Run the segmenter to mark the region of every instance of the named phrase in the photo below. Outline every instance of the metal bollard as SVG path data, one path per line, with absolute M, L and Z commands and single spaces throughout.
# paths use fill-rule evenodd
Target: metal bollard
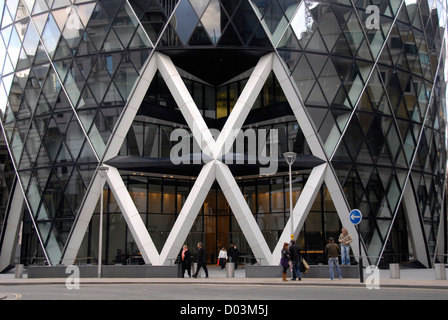
M 400 279 L 400 268 L 399 264 L 391 264 L 389 265 L 390 271 L 390 279 Z
M 435 279 L 438 280 L 446 280 L 446 275 L 445 264 L 441 264 L 439 263 L 434 265 L 435 273 Z
M 15 270 L 15 278 L 23 278 L 24 266 L 23 264 L 17 264 Z
M 235 264 L 232 262 L 230 262 L 226 264 L 226 277 L 229 278 L 234 278 L 235 274 Z

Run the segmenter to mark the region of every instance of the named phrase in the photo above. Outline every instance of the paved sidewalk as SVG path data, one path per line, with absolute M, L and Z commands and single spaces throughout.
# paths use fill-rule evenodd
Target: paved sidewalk
M 240 268 L 235 271 L 235 278 L 227 278 L 226 273 L 213 266 L 209 266 L 209 278 L 113 278 L 80 278 L 81 284 L 165 284 L 169 285 L 178 284 L 203 284 L 240 285 L 272 285 L 327 286 L 343 286 L 364 287 L 372 282 L 368 279 L 369 275 L 364 276 L 364 283 L 361 283 L 359 279 L 337 279 L 333 280 L 327 279 L 302 277 L 302 281 L 294 281 L 282 282 L 281 278 L 246 278 L 244 269 Z M 380 287 L 422 288 L 433 289 L 443 289 L 448 290 L 448 280 L 435 280 L 435 274 L 434 269 L 400 269 L 400 279 L 390 279 L 390 274 L 389 270 L 380 270 L 380 279 L 379 283 Z M 29 285 L 33 284 L 38 285 L 61 284 L 65 285 L 67 278 L 54 278 L 28 279 L 25 273 L 24 278 L 16 279 L 13 273 L 9 273 L 0 275 L 0 286 Z

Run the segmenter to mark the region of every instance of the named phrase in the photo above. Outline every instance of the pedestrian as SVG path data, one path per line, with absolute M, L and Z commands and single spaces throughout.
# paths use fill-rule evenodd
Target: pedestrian
M 225 248 L 223 246 L 219 253 L 218 257 L 219 265 L 221 268 L 221 270 L 225 270 L 226 262 L 228 255 L 227 257 L 227 252 Z
M 296 241 L 291 239 L 291 243 L 289 247 L 289 254 L 292 265 L 292 276 L 291 280 L 294 281 L 297 279 L 299 280 L 297 281 L 301 281 L 301 276 L 300 269 L 301 259 L 302 259 L 299 247 L 296 245 Z
M 289 254 L 288 243 L 285 242 L 281 251 L 281 258 L 280 262 L 282 269 L 282 280 L 283 282 L 287 282 L 286 276 L 287 274 L 287 270 L 289 266 L 290 256 Z
M 239 254 L 240 254 L 238 249 L 236 245 L 233 244 L 235 243 L 231 243 L 229 249 L 229 256 L 231 259 L 232 260 L 228 262 L 233 262 L 235 267 L 234 269 L 236 270 L 238 266 Z
M 184 278 L 185 272 L 186 270 L 187 272 L 189 277 L 191 278 L 191 254 L 189 250 L 187 245 L 184 245 L 181 254 L 181 261 L 182 273 L 181 277 Z
M 200 241 L 197 246 L 199 250 L 198 249 L 197 265 L 197 269 L 194 275 L 192 276 L 195 278 L 197 278 L 197 276 L 201 267 L 204 269 L 206 277 L 204 278 L 208 278 L 208 272 L 206 264 L 206 251 L 204 247 L 203 249 L 203 245 Z
M 352 239 L 348 232 L 346 228 L 342 228 L 342 232 L 340 235 L 338 240 L 340 244 L 341 254 L 341 265 L 350 265 L 350 244 L 352 241 Z
M 334 279 L 334 271 L 333 267 L 335 264 L 338 273 L 339 279 L 342 279 L 342 274 L 339 265 L 338 257 L 340 253 L 340 249 L 338 245 L 334 243 L 334 239 L 330 236 L 329 242 L 330 243 L 326 245 L 325 250 L 325 254 L 327 255 L 328 259 L 330 277 L 330 281 Z

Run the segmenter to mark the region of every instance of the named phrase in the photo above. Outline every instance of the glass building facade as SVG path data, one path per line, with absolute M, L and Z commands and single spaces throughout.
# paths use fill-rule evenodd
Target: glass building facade
M 354 238 L 352 249 L 358 259 L 358 234 L 348 218 L 351 209 L 360 209 L 364 217 L 360 225 L 361 251 L 366 265 L 416 261 L 429 268 L 447 254 L 446 171 L 446 52 L 447 0 L 339 0 L 335 1 L 259 0 L 0 0 L 0 224 L 0 272 L 17 261 L 26 264 L 97 263 L 100 202 L 103 198 L 103 264 L 136 263 L 160 265 L 173 263 L 183 243 L 193 247 L 200 241 L 206 245 L 209 263 L 215 263 L 219 249 L 235 242 L 244 258 L 277 266 L 281 243 L 289 241 L 291 231 L 311 264 L 324 262 L 323 249 L 329 237 L 337 237 L 345 226 Z M 298 154 L 292 168 L 292 191 L 289 187 L 288 166 L 281 155 L 289 150 Z M 188 161 L 174 164 L 172 156 L 182 139 Z M 243 149 L 228 133 L 233 130 L 254 134 L 245 136 Z M 259 169 L 275 163 L 277 170 L 266 175 Z M 99 165 L 109 167 L 105 180 L 98 173 Z M 294 202 L 290 209 L 290 191 Z M 180 130 L 188 136 L 175 135 Z

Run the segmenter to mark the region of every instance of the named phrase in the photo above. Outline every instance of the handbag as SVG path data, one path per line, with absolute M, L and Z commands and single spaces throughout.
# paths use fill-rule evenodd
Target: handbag
M 303 260 L 302 258 L 301 269 L 303 269 L 303 271 L 301 270 L 302 273 L 305 274 L 310 270 L 310 267 L 304 258 Z

